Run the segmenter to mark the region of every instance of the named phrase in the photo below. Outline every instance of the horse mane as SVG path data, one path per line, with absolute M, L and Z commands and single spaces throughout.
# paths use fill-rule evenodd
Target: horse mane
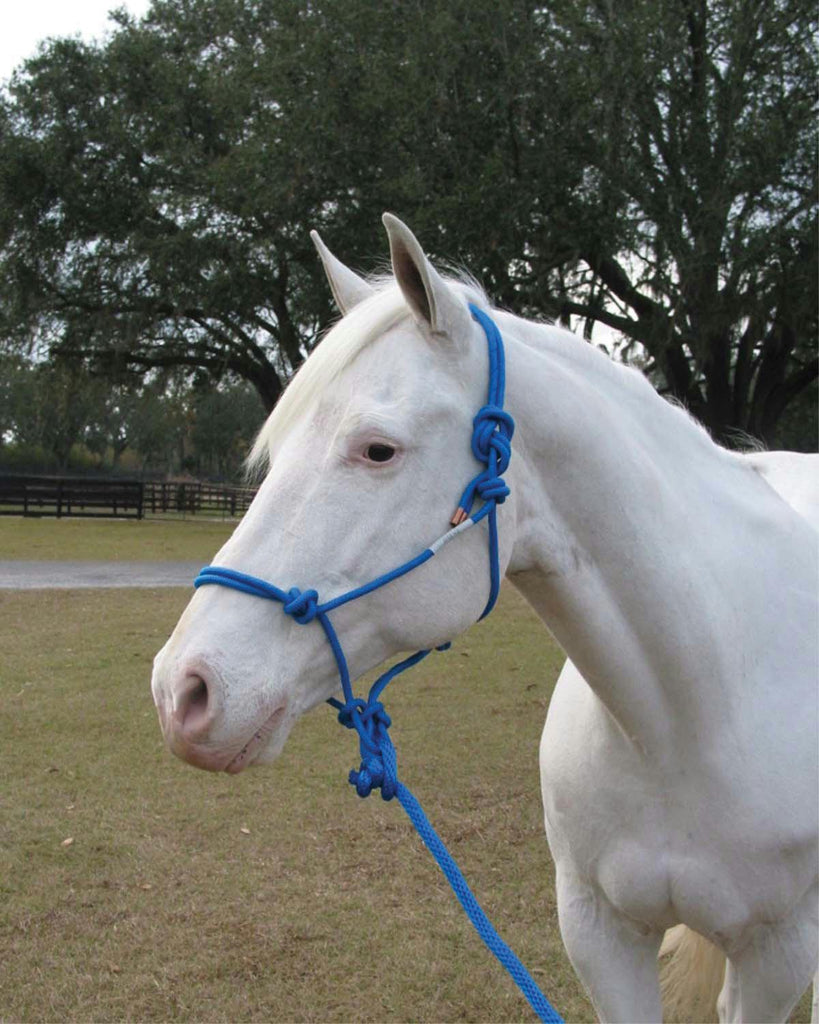
M 364 349 L 385 332 L 412 315 L 401 290 L 390 273 L 368 278 L 374 289 L 372 295 L 355 306 L 329 329 L 295 374 L 257 435 L 246 464 L 249 476 L 258 477 L 266 471 L 272 461 L 276 449 L 305 411 L 311 407 L 328 385 L 340 375 Z M 572 361 L 583 375 L 598 374 L 617 383 L 623 392 L 642 404 L 650 397 L 660 401 L 656 409 L 666 408 L 671 419 L 682 425 L 684 420 L 691 436 L 699 435 L 701 442 L 717 448 L 706 429 L 677 401 L 659 396 L 651 384 L 639 370 L 616 361 L 592 345 L 582 343 L 575 333 L 549 322 L 527 319 L 493 308 L 476 280 L 464 272 L 454 271 L 446 276 L 447 283 L 462 294 L 465 300 L 476 303 L 508 326 L 513 323 L 517 328 L 516 335 L 525 343 L 548 347 L 556 342 L 563 358 Z
M 737 454 L 716 443 L 706 428 L 679 399 L 669 394 L 661 395 L 649 379 L 639 368 L 617 360 L 596 345 L 585 342 L 574 332 L 547 320 L 521 318 L 517 314 L 492 310 L 501 325 L 512 326 L 512 331 L 521 341 L 534 347 L 559 353 L 562 360 L 570 362 L 582 377 L 610 381 L 618 388 L 619 395 L 625 400 L 630 400 L 641 409 L 652 409 L 652 415 L 663 416 L 665 422 L 675 425 L 701 444 L 724 451 L 731 458 Z M 742 449 L 753 447 L 753 439 L 746 437 Z
M 258 433 L 246 463 L 250 477 L 261 475 L 271 463 L 276 448 L 304 412 L 309 409 L 329 384 L 356 359 L 359 353 L 385 332 L 412 315 L 401 291 L 391 274 L 368 278 L 375 289 L 373 295 L 359 303 L 332 326 L 296 372 Z M 446 278 L 448 283 L 460 291 L 469 300 L 488 308 L 487 298 L 474 280 L 466 275 Z

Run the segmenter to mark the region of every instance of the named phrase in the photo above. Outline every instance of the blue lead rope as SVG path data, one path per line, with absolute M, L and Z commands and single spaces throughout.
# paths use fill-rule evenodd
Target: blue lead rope
M 470 303 L 470 312 L 486 334 L 489 356 L 488 402 L 473 419 L 472 452 L 485 467 L 466 487 L 452 520 L 452 528 L 416 557 L 370 582 L 320 604 L 315 589 L 285 591 L 262 579 L 227 568 L 212 566 L 204 567 L 194 581 L 194 586 L 221 585 L 255 597 L 281 602 L 284 612 L 302 626 L 317 620 L 322 627 L 335 657 L 345 701 L 330 698 L 328 703 L 338 710 L 339 723 L 358 732 L 361 760 L 359 769 L 350 772 L 349 779 L 360 797 L 368 797 L 373 789 L 380 789 L 383 800 L 397 798 L 446 877 L 458 899 L 485 944 L 507 970 L 541 1021 L 562 1024 L 562 1018 L 557 1014 L 516 955 L 500 937 L 472 893 L 461 872 L 410 790 L 398 780 L 396 752 L 388 733 L 391 721 L 379 697 L 392 678 L 428 657 L 430 650 L 421 650 L 384 672 L 371 687 L 367 700 L 354 697 L 345 655 L 328 612 L 384 586 L 428 561 L 454 537 L 487 518 L 489 537 L 490 591 L 482 619 L 494 608 L 500 586 L 497 520 L 497 508 L 511 492 L 502 477 L 510 462 L 514 420 L 503 408 L 505 385 L 505 364 L 502 337 L 491 317 Z M 484 502 L 474 514 L 470 512 L 477 496 Z M 435 649 L 448 650 L 449 642 Z

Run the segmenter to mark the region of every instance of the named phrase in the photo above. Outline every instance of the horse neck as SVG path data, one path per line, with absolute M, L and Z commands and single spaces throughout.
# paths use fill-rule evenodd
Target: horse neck
M 725 602 L 747 603 L 761 585 L 747 570 L 760 531 L 746 526 L 748 508 L 766 500 L 755 474 L 736 456 L 719 448 L 685 413 L 662 400 L 645 381 L 559 329 L 536 326 L 511 318 L 501 324 L 507 344 L 507 405 L 517 421 L 512 482 L 516 495 L 514 548 L 507 572 L 626 733 L 643 749 L 668 749 L 686 730 L 703 728 L 704 720 L 723 719 L 734 698 L 729 691 L 736 674 L 720 632 L 725 619 Z

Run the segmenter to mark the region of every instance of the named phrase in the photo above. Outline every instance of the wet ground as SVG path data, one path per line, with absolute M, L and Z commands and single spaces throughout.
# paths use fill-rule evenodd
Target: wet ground
M 106 588 L 191 586 L 194 578 L 202 567 L 202 561 L 124 562 L 96 561 L 0 561 L 0 589 L 35 589 Z

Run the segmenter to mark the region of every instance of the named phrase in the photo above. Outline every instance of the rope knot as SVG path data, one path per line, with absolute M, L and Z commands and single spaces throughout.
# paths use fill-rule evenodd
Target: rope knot
M 511 456 L 511 441 L 514 431 L 514 421 L 510 414 L 501 408 L 490 403 L 479 410 L 473 421 L 472 450 L 477 459 L 490 466 L 493 452 L 495 457 L 495 469 L 498 476 L 504 473 L 508 467 Z
M 295 587 L 288 592 L 288 600 L 283 606 L 284 612 L 294 618 L 298 624 L 308 624 L 313 621 L 318 613 L 318 593 L 312 589 L 301 591 Z
M 391 724 L 391 719 L 380 701 L 365 702 L 362 698 L 354 698 L 341 706 L 338 712 L 338 721 L 347 728 L 353 728 L 358 731 L 361 741 L 374 751 L 378 750 L 382 738 Z
M 476 486 L 476 490 L 483 501 L 493 501 L 499 504 L 503 504 L 507 496 L 511 493 L 510 489 L 501 476 L 497 475 L 488 475 L 478 480 Z
M 452 520 L 452 525 L 457 526 L 468 517 L 476 492 L 485 503 L 502 504 L 511 491 L 501 476 L 509 465 L 511 455 L 511 441 L 514 431 L 514 421 L 510 414 L 498 406 L 489 404 L 479 410 L 474 419 L 471 446 L 475 458 L 485 464 L 486 468 L 467 485 Z
M 337 717 L 340 724 L 349 729 L 355 728 L 354 715 L 358 709 L 363 710 L 366 706 L 365 701 L 361 698 L 353 698 L 352 700 L 343 705 L 335 704 L 339 708 Z
M 373 789 L 380 789 L 382 797 L 386 802 L 390 800 L 397 794 L 397 779 L 387 771 L 381 757 L 373 756 L 363 760 L 358 771 L 351 770 L 349 774 L 349 782 L 355 786 L 357 794 L 363 798 L 368 797 Z
M 338 719 L 341 724 L 358 732 L 362 760 L 358 771 L 351 770 L 349 780 L 360 797 L 365 798 L 375 789 L 380 789 L 383 800 L 391 800 L 397 793 L 398 783 L 395 751 L 387 732 L 392 721 L 379 700 L 365 702 L 362 698 L 354 698 L 339 707 Z

